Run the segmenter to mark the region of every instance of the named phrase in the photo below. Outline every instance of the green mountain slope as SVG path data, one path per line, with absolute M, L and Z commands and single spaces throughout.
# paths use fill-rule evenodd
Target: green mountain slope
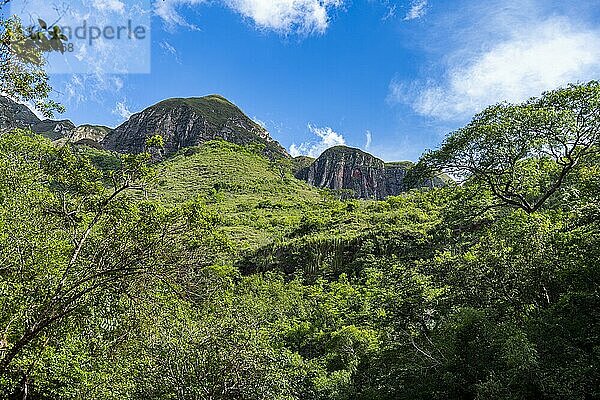
M 217 212 L 222 217 L 225 230 L 240 248 L 250 248 L 264 245 L 282 235 L 294 225 L 298 223 L 307 209 L 317 207 L 323 196 L 317 189 L 293 177 L 290 171 L 286 171 L 283 177 L 279 165 L 260 154 L 260 150 L 255 146 L 241 146 L 223 141 L 212 141 L 200 146 L 187 149 L 157 165 L 158 180 L 149 190 L 149 196 L 170 203 L 182 202 L 199 197 L 205 199 L 211 209 Z

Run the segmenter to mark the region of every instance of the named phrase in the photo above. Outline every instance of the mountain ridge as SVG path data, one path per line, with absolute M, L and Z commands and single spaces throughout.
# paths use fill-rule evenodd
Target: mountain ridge
M 52 140 L 58 144 L 72 143 L 122 153 L 137 153 L 145 151 L 146 139 L 157 134 L 163 137 L 164 147 L 160 156 L 164 158 L 176 154 L 183 149 L 198 146 L 213 140 L 224 140 L 237 145 L 255 145 L 270 159 L 292 159 L 292 171 L 295 177 L 319 188 L 352 192 L 353 197 L 364 199 L 384 199 L 389 196 L 395 196 L 409 189 L 403 180 L 413 163 L 409 161 L 387 163 L 371 154 L 357 148 L 338 146 L 327 149 L 316 159 L 305 156 L 293 158 L 270 134 L 266 128 L 250 118 L 236 105 L 221 95 L 214 94 L 200 97 L 174 98 L 165 99 L 134 114 L 126 121 L 114 128 L 87 124 L 77 126 L 68 120 L 41 120 L 25 105 L 17 103 L 6 97 L 0 97 L 0 132 L 16 128 L 27 128 Z M 428 187 L 444 186 L 443 178 L 423 184 Z

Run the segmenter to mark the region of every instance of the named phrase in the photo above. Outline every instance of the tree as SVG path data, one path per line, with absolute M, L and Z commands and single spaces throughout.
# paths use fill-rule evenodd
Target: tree
M 51 92 L 52 88 L 49 83 L 49 79 L 44 69 L 46 63 L 45 54 L 56 51 L 64 52 L 64 45 L 67 39 L 58 26 L 49 26 L 44 20 L 39 20 L 39 27 L 24 27 L 18 17 L 13 16 L 8 18 L 0 18 L 0 85 L 2 94 L 19 101 L 33 102 L 36 108 L 47 117 L 52 117 L 54 112 L 64 112 L 64 107 L 52 100 L 48 100 L 48 96 Z M 8 4 L 11 0 L 3 0 L 0 4 L 0 9 Z
M 18 377 L 23 392 L 27 386 L 29 373 L 48 341 L 56 340 L 53 332 L 95 303 L 98 297 L 114 291 L 119 295 L 142 288 L 147 279 L 168 279 L 185 275 L 174 271 L 190 271 L 208 261 L 206 248 L 209 244 L 214 223 L 199 203 L 190 203 L 174 208 L 138 198 L 131 191 L 142 191 L 152 172 L 148 165 L 149 153 L 121 156 L 118 168 L 104 173 L 93 166 L 83 154 L 67 146 L 58 148 L 42 137 L 24 131 L 0 136 L 0 294 L 0 377 Z
M 598 153 L 600 141 L 600 82 L 593 81 L 586 84 L 572 85 L 549 92 L 521 104 L 502 103 L 488 108 L 478 115 L 465 127 L 449 135 L 439 150 L 425 153 L 416 170 L 429 172 L 442 169 L 460 180 L 479 185 L 489 190 L 501 204 L 520 208 L 529 213 L 539 210 L 563 185 L 567 177 L 587 158 Z

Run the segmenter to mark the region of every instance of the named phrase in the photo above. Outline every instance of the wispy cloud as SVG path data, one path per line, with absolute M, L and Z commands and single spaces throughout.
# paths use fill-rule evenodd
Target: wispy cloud
M 166 54 L 172 57 L 179 64 L 181 64 L 181 60 L 179 56 L 179 53 L 175 47 L 168 42 L 164 40 L 159 43 L 160 46 Z
M 118 0 L 94 0 L 92 4 L 94 8 L 102 12 L 112 12 L 120 14 L 124 14 L 125 10 L 125 5 L 122 1 Z
M 219 2 L 250 21 L 260 29 L 271 30 L 283 34 L 297 33 L 304 34 L 322 33 L 329 27 L 330 11 L 343 5 L 344 0 L 219 0 Z M 194 6 L 205 3 L 205 0 L 165 0 L 155 2 L 155 14 L 162 19 L 169 29 L 178 26 L 194 29 L 199 29 L 196 25 L 188 21 L 181 12 L 181 8 Z
M 261 126 L 262 128 L 267 129 L 267 127 L 266 123 L 262 120 L 255 116 L 252 119 L 255 123 Z
M 554 17 L 540 22 L 533 22 L 522 29 L 515 29 L 509 37 L 490 44 L 482 51 L 471 54 L 465 61 L 459 57 L 449 57 L 443 76 L 437 80 L 409 82 L 396 80 L 391 83 L 389 97 L 391 101 L 409 104 L 418 114 L 447 120 L 460 119 L 482 110 L 488 105 L 502 101 L 518 102 L 539 94 L 544 91 L 573 82 L 597 78 L 600 74 L 600 31 L 588 29 L 565 18 Z
M 166 26 L 170 29 L 180 26 L 190 29 L 196 30 L 200 29 L 194 24 L 189 22 L 181 13 L 181 8 L 195 6 L 204 3 L 206 0 L 160 0 L 154 2 L 154 11 L 156 15 L 162 19 Z
M 316 136 L 319 140 L 306 142 L 297 145 L 293 143 L 290 148 L 290 154 L 294 157 L 304 155 L 316 158 L 320 156 L 323 152 L 329 148 L 340 145 L 346 145 L 346 141 L 344 137 L 329 127 L 319 128 L 309 124 L 308 128 L 312 134 Z
M 369 150 L 371 146 L 372 142 L 372 135 L 371 131 L 367 130 L 365 134 L 366 140 L 365 146 L 365 150 Z
M 124 120 L 128 120 L 133 114 L 129 109 L 125 101 L 123 100 L 124 101 L 117 102 L 113 111 L 113 115 L 114 114 L 120 117 Z
M 82 103 L 94 100 L 95 101 L 102 99 L 107 93 L 116 94 L 121 92 L 125 84 L 122 77 L 117 75 L 110 75 L 99 73 L 94 74 L 72 74 L 68 80 L 64 81 L 61 91 L 60 92 L 65 94 L 61 101 L 76 105 Z
M 427 12 L 428 0 L 414 0 L 412 3 L 410 8 L 406 14 L 404 20 L 408 21 L 418 19 L 423 17 Z

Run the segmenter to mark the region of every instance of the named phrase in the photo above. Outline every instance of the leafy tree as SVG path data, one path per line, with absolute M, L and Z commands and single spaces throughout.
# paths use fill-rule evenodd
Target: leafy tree
M 471 123 L 448 136 L 440 149 L 425 154 L 420 163 L 419 169 L 430 171 L 443 169 L 459 179 L 466 180 L 490 190 L 500 203 L 520 208 L 529 213 L 539 210 L 563 185 L 568 176 L 588 158 L 598 152 L 600 141 L 600 83 L 593 81 L 586 84 L 574 85 L 548 92 L 539 97 L 517 105 L 503 103 L 490 107 L 475 117 Z
M 6 18 L 0 17 L 0 84 L 3 94 L 20 101 L 33 102 L 36 108 L 47 117 L 52 117 L 54 112 L 63 112 L 64 108 L 56 102 L 47 98 L 52 90 L 49 80 L 44 68 L 46 63 L 45 55 L 50 52 L 64 52 L 64 47 L 67 37 L 63 35 L 58 26 L 48 26 L 45 21 L 39 20 L 40 27 L 24 27 L 17 16 Z M 0 10 L 8 4 L 11 0 L 4 0 L 0 5 Z
M 173 275 L 183 280 L 188 274 L 178 274 L 174 271 L 191 271 L 209 260 L 205 252 L 213 223 L 200 204 L 190 203 L 174 209 L 152 202 L 135 200 L 128 192 L 141 190 L 152 172 L 147 164 L 149 153 L 122 156 L 119 168 L 105 175 L 90 164 L 86 158 L 66 147 L 56 148 L 40 136 L 17 132 L 0 136 L 0 216 L 0 257 L 3 261 L 0 278 L 1 305 L 0 320 L 3 342 L 0 358 L 0 376 L 20 376 L 22 391 L 27 387 L 28 373 L 36 363 L 36 352 L 42 351 L 60 327 L 73 322 L 73 318 L 95 301 L 96 297 L 114 290 L 121 291 L 138 290 L 148 277 L 165 278 Z

